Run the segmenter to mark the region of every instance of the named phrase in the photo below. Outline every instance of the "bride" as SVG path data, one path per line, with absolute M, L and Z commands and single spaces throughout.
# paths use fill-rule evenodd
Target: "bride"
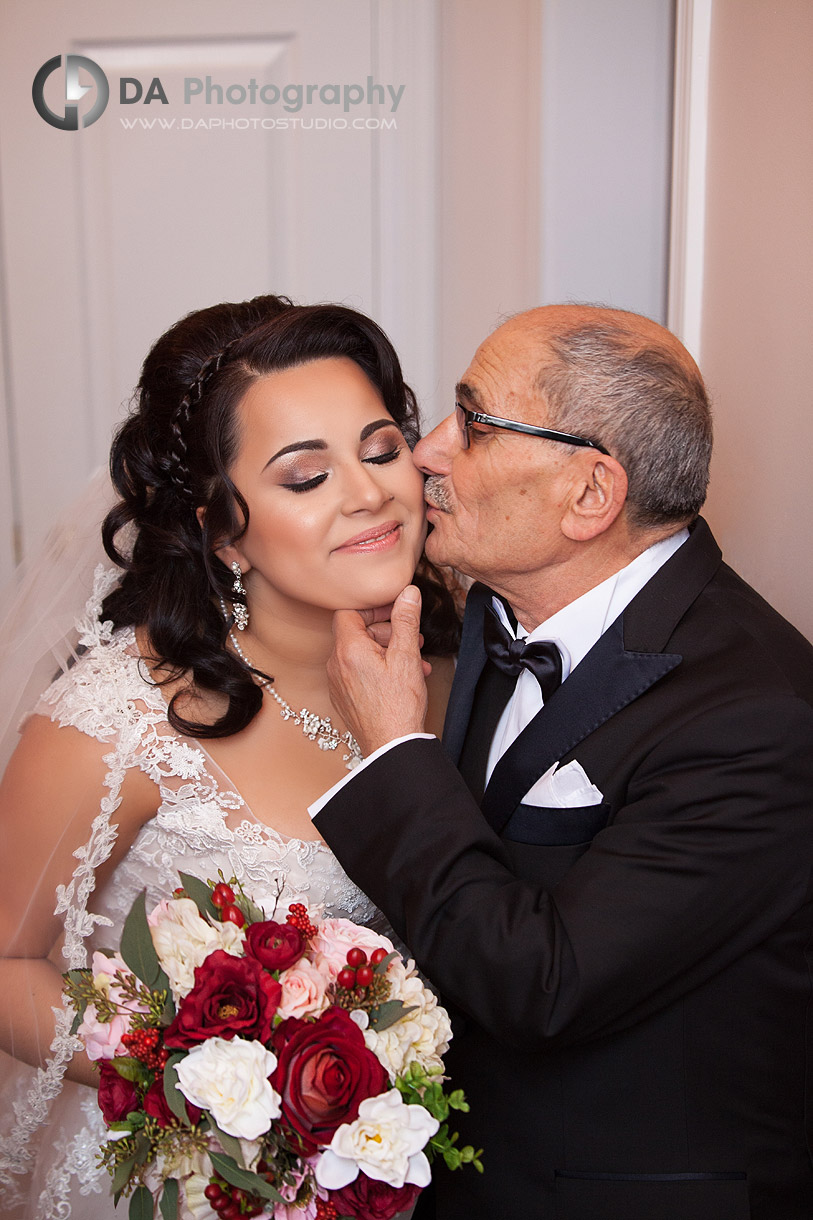
M 149 908 L 176 888 L 179 869 L 204 877 L 237 875 L 261 905 L 302 901 L 383 929 L 382 918 L 315 835 L 306 807 L 353 766 L 359 749 L 331 708 L 325 671 L 334 609 L 385 605 L 409 582 L 420 560 L 425 533 L 422 481 L 409 456 L 418 434 L 417 409 L 390 343 L 372 320 L 339 305 L 295 306 L 283 298 L 269 296 L 197 311 L 175 325 L 156 343 L 144 363 L 133 410 L 114 440 L 110 466 L 119 498 L 103 523 L 104 548 L 119 569 L 98 570 L 80 628 L 80 658 L 42 694 L 28 717 L 0 788 L 4 876 L 0 892 L 1 1047 L 25 1068 L 6 1059 L 0 1169 L 5 1216 L 102 1218 L 114 1215 L 107 1174 L 95 1161 L 103 1130 L 95 1099 L 96 1071 L 70 1032 L 72 1016 L 61 1004 L 61 972 L 85 964 L 92 949 L 117 946 L 124 916 L 144 885 Z M 439 731 L 459 629 L 452 600 L 440 578 L 421 562 L 418 576 L 429 608 L 423 627 L 427 652 L 440 657 L 431 676 L 430 729 Z

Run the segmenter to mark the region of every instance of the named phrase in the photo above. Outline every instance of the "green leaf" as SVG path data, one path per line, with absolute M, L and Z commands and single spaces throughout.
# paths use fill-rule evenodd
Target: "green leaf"
M 416 1006 L 406 1007 L 401 1000 L 388 1000 L 370 1011 L 370 1028 L 381 1032 L 389 1028 L 411 1012 L 416 1010 Z
M 145 909 L 146 889 L 136 897 L 123 927 L 120 949 L 122 959 L 136 976 L 152 990 L 169 989 L 168 979 L 162 969 L 151 937 Z
M 144 1164 L 151 1159 L 152 1153 L 152 1143 L 144 1131 L 139 1131 L 135 1137 L 136 1142 L 135 1161 L 136 1166 Z
M 154 1205 L 152 1195 L 149 1189 L 141 1184 L 134 1192 L 131 1198 L 129 1208 L 129 1220 L 153 1220 Z
M 167 988 L 166 999 L 161 1015 L 161 1022 L 164 1026 L 168 1026 L 173 1020 L 176 1014 L 176 1010 L 171 991 Z
M 258 922 L 264 922 L 266 918 L 264 912 L 249 897 L 241 893 L 235 896 L 235 904 L 243 913 L 248 924 L 252 924 Z
M 118 1163 L 113 1171 L 111 1189 L 114 1194 L 121 1192 L 128 1183 L 132 1172 L 135 1166 L 135 1154 L 125 1160 Z
M 184 889 L 189 898 L 194 902 L 204 919 L 210 918 L 216 922 L 220 922 L 220 915 L 217 909 L 211 901 L 211 889 L 205 882 L 194 876 L 180 871 L 179 876 Z
M 259 1195 L 263 1198 L 277 1202 L 286 1203 L 285 1199 L 263 1178 L 249 1171 L 241 1169 L 231 1157 L 226 1155 L 210 1152 L 210 1160 L 217 1173 L 229 1183 L 251 1193 Z
M 148 1070 L 140 1060 L 129 1056 L 117 1056 L 110 1061 L 116 1072 L 124 1079 L 134 1083 L 147 1083 L 149 1076 Z
M 92 980 L 92 970 L 85 968 L 81 969 L 72 969 L 64 973 L 62 977 L 66 980 L 69 980 L 77 986 Z
M 177 1180 L 170 1178 L 164 1182 L 164 1187 L 160 1202 L 160 1209 L 162 1217 L 166 1220 L 177 1220 L 178 1215 L 179 1197 L 179 1186 Z
M 179 1090 L 176 1066 L 185 1056 L 185 1052 L 177 1052 L 169 1056 L 164 1068 L 163 1079 L 164 1095 L 170 1109 L 175 1116 L 188 1126 L 189 1120 L 186 1109 L 186 1099 Z
M 214 1134 L 226 1154 L 233 1158 L 239 1168 L 245 1169 L 245 1163 L 242 1148 L 238 1138 L 223 1131 L 218 1125 L 211 1114 L 208 1115 L 212 1133 Z

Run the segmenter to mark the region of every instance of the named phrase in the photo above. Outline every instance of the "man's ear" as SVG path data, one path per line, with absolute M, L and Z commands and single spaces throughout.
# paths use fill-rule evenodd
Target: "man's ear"
M 232 544 L 221 547 L 216 547 L 214 551 L 227 568 L 231 568 L 232 562 L 237 562 L 240 566 L 242 573 L 245 574 L 249 571 L 251 566 L 242 553 L 235 545 Z M 199 506 L 196 510 L 196 516 L 199 526 L 203 528 L 206 512 L 205 506 Z
M 628 482 L 625 470 L 615 458 L 590 451 L 578 455 L 581 459 L 578 477 L 571 489 L 571 499 L 565 510 L 561 523 L 562 532 L 573 541 L 586 541 L 603 533 L 613 525 L 623 508 L 627 498 Z

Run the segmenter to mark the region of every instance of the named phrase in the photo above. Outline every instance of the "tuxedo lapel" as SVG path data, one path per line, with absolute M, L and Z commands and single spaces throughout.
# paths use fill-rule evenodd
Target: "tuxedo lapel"
M 483 813 L 497 832 L 502 829 L 527 791 L 551 765 L 564 757 L 581 741 L 680 663 L 681 655 L 664 653 L 648 654 L 627 652 L 623 645 L 622 615 L 604 634 L 586 657 L 527 726 L 497 764 L 485 792 L 482 804 Z
M 492 591 L 482 584 L 478 583 L 472 586 L 467 599 L 459 656 L 443 729 L 443 746 L 454 762 L 458 763 L 465 738 L 472 710 L 476 688 L 486 661 L 486 656 L 483 641 L 483 618 L 485 607 L 491 603 Z
M 610 718 L 632 702 L 679 664 L 681 655 L 663 651 L 683 615 L 717 571 L 723 559 L 706 523 L 699 518 L 691 528 L 690 537 L 639 593 L 506 752 L 495 767 L 482 800 L 483 812 L 498 833 L 506 824 L 520 801 L 540 776 Z

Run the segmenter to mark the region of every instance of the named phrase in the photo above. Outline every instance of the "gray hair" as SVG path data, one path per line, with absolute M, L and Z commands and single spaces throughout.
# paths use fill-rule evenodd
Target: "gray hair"
M 547 340 L 555 359 L 538 374 L 537 387 L 548 405 L 548 426 L 599 441 L 624 466 L 628 479 L 628 511 L 631 524 L 644 528 L 694 519 L 706 498 L 712 442 L 711 408 L 702 379 L 665 346 L 645 342 L 621 326 L 606 322 L 578 326 Z

